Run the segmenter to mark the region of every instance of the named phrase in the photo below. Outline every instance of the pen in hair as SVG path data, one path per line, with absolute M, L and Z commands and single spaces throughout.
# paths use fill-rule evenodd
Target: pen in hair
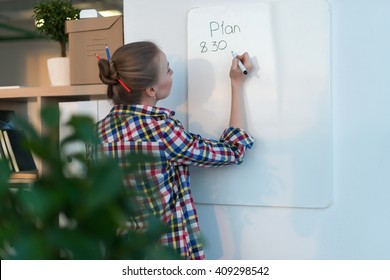
M 110 52 L 108 47 L 107 44 L 105 48 L 107 60 L 110 60 Z

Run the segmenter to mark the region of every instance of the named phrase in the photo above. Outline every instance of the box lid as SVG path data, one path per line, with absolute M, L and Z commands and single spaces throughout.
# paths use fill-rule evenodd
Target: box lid
M 108 29 L 118 21 L 121 20 L 123 16 L 111 16 L 109 17 L 85 18 L 86 19 L 72 20 L 66 21 L 66 33 L 81 32 L 86 31 L 101 30 Z

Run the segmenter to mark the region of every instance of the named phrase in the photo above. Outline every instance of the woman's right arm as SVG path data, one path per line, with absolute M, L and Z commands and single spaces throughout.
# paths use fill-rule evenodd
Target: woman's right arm
M 179 122 L 171 120 L 167 122 L 164 131 L 164 140 L 166 147 L 166 152 L 169 159 L 180 164 L 186 164 L 206 167 L 219 166 L 233 164 L 240 164 L 244 157 L 246 149 L 252 147 L 254 139 L 245 131 L 246 127 L 244 99 L 244 85 L 249 75 L 243 74 L 238 65 L 238 59 L 242 62 L 247 69 L 249 74 L 253 68 L 248 53 L 245 53 L 233 59 L 230 71 L 232 100 L 231 101 L 231 110 L 229 126 L 223 133 L 219 140 L 206 139 L 198 135 L 187 132 Z
M 236 128 L 230 127 L 225 130 L 219 140 L 208 139 L 204 138 L 199 135 L 187 132 L 179 121 L 171 119 L 166 121 L 163 131 L 164 133 L 163 142 L 165 146 L 165 152 L 167 159 L 174 163 L 207 167 L 214 167 L 233 164 L 240 164 L 243 160 L 246 149 L 252 147 L 254 140 L 250 135 L 240 128 Z
M 252 63 L 250 61 L 249 55 L 246 51 L 244 54 L 240 55 L 233 59 L 230 71 L 231 87 L 231 109 L 229 125 L 231 127 L 246 129 L 246 118 L 244 98 L 244 85 L 253 67 Z M 248 75 L 243 74 L 242 70 L 239 68 L 238 63 L 239 59 L 248 70 Z

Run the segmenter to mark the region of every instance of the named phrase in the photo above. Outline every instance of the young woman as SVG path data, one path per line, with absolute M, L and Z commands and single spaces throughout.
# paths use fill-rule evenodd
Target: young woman
M 112 100 L 114 106 L 106 117 L 98 122 L 97 130 L 100 141 L 99 151 L 119 160 L 122 167 L 126 168 L 130 165 L 125 159 L 129 155 L 143 154 L 153 156 L 153 161 L 145 160 L 137 163 L 137 168 L 124 177 L 127 186 L 142 193 L 138 199 L 142 211 L 135 217 L 131 218 L 130 228 L 142 230 L 145 226 L 145 220 L 148 215 L 158 216 L 171 230 L 160 239 L 162 243 L 175 249 L 185 259 L 204 259 L 197 214 L 190 189 L 189 166 L 213 167 L 241 163 L 247 148 L 251 147 L 254 140 L 245 130 L 245 113 L 243 99 L 245 81 L 248 75 L 244 75 L 238 66 L 239 59 L 250 72 L 252 67 L 247 53 L 233 59 L 230 71 L 232 104 L 230 122 L 219 140 L 206 139 L 198 135 L 188 132 L 178 120 L 174 118 L 174 111 L 156 106 L 158 101 L 168 97 L 171 89 L 173 72 L 170 67 L 165 54 L 154 43 L 145 41 L 127 44 L 118 49 L 112 56 L 110 60 L 100 59 L 98 63 L 102 82 L 108 85 L 108 98 Z

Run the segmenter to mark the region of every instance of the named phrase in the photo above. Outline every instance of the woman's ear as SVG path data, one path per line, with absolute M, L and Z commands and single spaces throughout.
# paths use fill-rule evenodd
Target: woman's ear
M 151 88 L 147 88 L 145 91 L 145 92 L 148 96 L 152 98 L 156 98 L 156 91 L 154 87 L 149 87 Z

